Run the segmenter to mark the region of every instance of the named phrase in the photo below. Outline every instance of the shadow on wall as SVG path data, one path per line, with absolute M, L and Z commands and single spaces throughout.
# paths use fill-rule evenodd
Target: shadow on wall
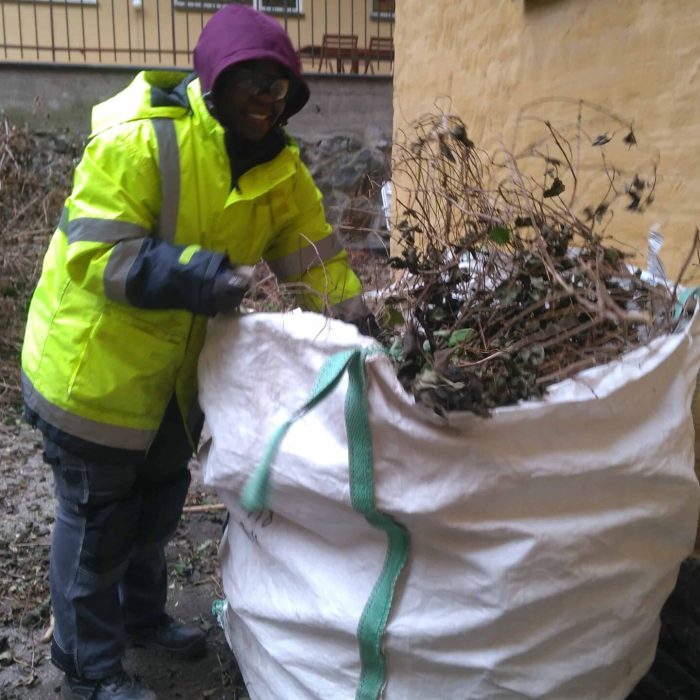
M 523 0 L 523 9 L 525 13 L 531 12 L 535 12 L 540 10 L 547 9 L 555 5 L 562 5 L 571 1 L 569 0 Z

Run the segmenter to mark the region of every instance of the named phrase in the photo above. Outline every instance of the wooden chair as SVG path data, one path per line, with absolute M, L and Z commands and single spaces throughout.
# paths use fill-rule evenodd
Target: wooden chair
M 370 68 L 373 74 L 374 72 L 373 62 L 387 61 L 393 65 L 394 57 L 394 50 L 393 37 L 383 37 L 375 36 L 370 38 L 369 46 L 365 55 L 365 60 L 364 73 L 366 74 Z
M 344 72 L 344 60 L 351 59 L 351 72 L 357 73 L 359 68 L 358 43 L 358 36 L 354 34 L 324 34 L 322 41 L 320 59 L 320 66 L 323 67 L 324 61 L 328 67 L 332 70 L 330 60 L 336 58 L 336 71 L 339 73 Z

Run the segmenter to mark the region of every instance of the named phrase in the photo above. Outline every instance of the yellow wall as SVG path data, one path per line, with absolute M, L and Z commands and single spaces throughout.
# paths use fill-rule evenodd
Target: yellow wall
M 141 9 L 134 9 L 131 0 L 99 0 L 96 5 L 30 2 L 2 3 L 2 20 L 0 24 L 0 60 L 151 66 L 191 66 L 191 52 L 203 27 L 213 11 L 175 9 L 173 0 L 143 0 Z M 389 37 L 393 32 L 393 22 L 373 19 L 371 0 L 302 0 L 302 15 L 277 13 L 273 15 L 286 29 L 295 47 L 301 48 L 311 44 L 320 45 L 324 33 L 356 34 L 359 47 L 367 47 L 372 36 Z M 312 71 L 319 71 L 319 60 L 304 59 L 304 69 Z M 377 73 L 390 73 L 389 63 L 383 62 L 373 66 Z
M 395 33 L 396 63 L 394 74 L 394 132 L 424 113 L 435 111 L 435 100 L 448 95 L 452 104 L 443 99 L 439 105 L 462 116 L 472 140 L 490 150 L 503 138 L 509 146 L 518 109 L 529 103 L 552 96 L 574 98 L 573 102 L 542 102 L 529 109 L 559 125 L 576 119 L 576 100 L 585 99 L 632 121 L 639 144 L 638 155 L 659 153 L 659 181 L 654 202 L 643 214 L 618 214 L 606 232 L 637 249 L 640 263 L 646 254 L 648 228 L 658 222 L 666 240 L 661 256 L 669 275 L 675 277 L 688 253 L 695 227 L 700 225 L 700 3 L 695 0 L 637 0 L 623 3 L 606 0 L 446 0 L 436 3 L 419 0 L 399 0 Z M 604 127 L 605 119 L 592 120 L 591 134 Z M 697 259 L 690 271 L 694 282 L 700 281 Z M 618 124 L 616 138 L 624 133 Z

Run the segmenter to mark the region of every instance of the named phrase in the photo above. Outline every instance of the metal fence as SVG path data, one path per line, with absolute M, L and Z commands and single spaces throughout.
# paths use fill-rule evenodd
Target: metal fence
M 0 0 L 0 62 L 36 62 L 40 63 L 118 65 L 145 67 L 191 67 L 191 54 L 201 29 L 214 11 L 228 3 L 202 0 Z M 239 4 L 249 5 L 272 16 L 284 26 L 293 42 L 307 71 L 352 74 L 392 74 L 394 58 L 393 40 L 395 0 L 234 0 Z

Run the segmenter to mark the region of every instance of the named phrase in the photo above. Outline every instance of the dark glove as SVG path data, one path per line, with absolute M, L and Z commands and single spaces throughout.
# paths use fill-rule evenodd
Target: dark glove
M 249 290 L 253 281 L 254 267 L 244 265 L 223 269 L 214 280 L 212 291 L 212 303 L 216 313 L 232 311 L 238 309 L 245 295 Z

